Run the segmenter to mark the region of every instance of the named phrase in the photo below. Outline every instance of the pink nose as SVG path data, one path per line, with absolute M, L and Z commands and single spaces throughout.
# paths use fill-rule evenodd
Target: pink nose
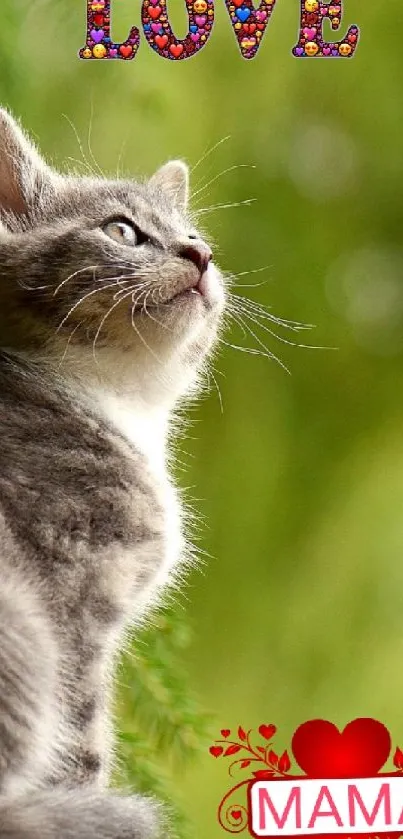
M 183 245 L 180 250 L 179 255 L 183 258 L 189 260 L 194 263 L 202 275 L 206 271 L 212 258 L 212 252 L 208 245 L 202 240 L 196 239 L 189 241 L 189 244 Z

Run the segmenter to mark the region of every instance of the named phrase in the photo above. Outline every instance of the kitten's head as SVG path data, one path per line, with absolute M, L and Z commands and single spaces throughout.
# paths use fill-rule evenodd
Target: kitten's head
M 49 168 L 8 113 L 0 110 L 0 346 L 51 359 L 78 368 L 130 385 L 145 399 L 175 400 L 191 387 L 216 337 L 225 302 L 223 279 L 212 261 L 212 251 L 195 230 L 188 214 L 188 168 L 181 162 L 169 162 L 147 182 L 64 176 Z

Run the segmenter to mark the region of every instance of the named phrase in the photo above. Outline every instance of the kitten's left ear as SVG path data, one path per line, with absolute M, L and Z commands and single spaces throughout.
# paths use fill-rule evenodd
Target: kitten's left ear
M 52 173 L 40 156 L 35 147 L 11 115 L 5 109 L 0 109 L 0 210 L 11 212 L 17 215 L 25 214 L 34 206 L 47 184 L 51 184 Z
M 189 198 L 189 170 L 187 165 L 183 161 L 175 160 L 167 163 L 158 170 L 150 180 L 150 184 L 154 189 L 159 190 L 166 194 L 169 198 L 179 210 L 184 211 L 187 209 Z

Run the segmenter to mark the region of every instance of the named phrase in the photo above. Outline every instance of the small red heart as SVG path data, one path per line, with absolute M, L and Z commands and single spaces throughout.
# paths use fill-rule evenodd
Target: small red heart
M 276 732 L 276 727 L 273 725 L 264 725 L 264 724 L 259 727 L 259 732 L 265 739 L 269 740 L 273 737 Z
M 348 41 L 351 43 L 355 43 L 357 40 L 357 36 L 353 34 L 350 34 L 348 37 Z
M 223 748 L 220 746 L 211 746 L 209 750 L 212 755 L 213 756 L 217 758 L 223 753 Z
M 178 58 L 182 53 L 184 49 L 183 45 L 181 44 L 171 44 L 170 49 L 171 54 L 176 58 Z
M 384 725 L 378 721 L 370 718 L 359 718 L 351 722 L 341 731 L 332 723 L 325 720 L 314 720 L 306 722 L 295 731 L 292 740 L 292 750 L 296 760 L 303 771 L 311 778 L 342 778 L 375 776 L 385 764 L 389 756 L 391 748 L 391 739 L 388 731 Z
M 245 0 L 233 0 L 233 5 L 238 8 L 242 5 L 243 5 L 244 1 Z
M 162 12 L 162 8 L 160 6 L 152 7 L 150 6 L 148 9 L 148 13 L 153 20 L 155 20 L 159 18 Z
M 128 58 L 132 53 L 133 49 L 131 45 L 126 45 L 122 44 L 119 48 L 119 50 L 121 54 L 124 58 Z
M 242 816 L 242 812 L 239 810 L 232 810 L 231 812 L 231 816 L 235 819 L 234 820 L 238 821 L 240 820 Z
M 104 24 L 105 19 L 103 15 L 99 14 L 95 14 L 93 18 L 93 23 L 98 27 L 102 27 Z
M 166 35 L 156 35 L 155 40 L 155 42 L 160 49 L 164 48 L 168 42 L 168 36 Z
M 256 24 L 254 23 L 249 24 L 245 23 L 244 25 L 243 23 L 243 29 L 249 34 L 253 34 L 256 30 Z
M 225 729 L 221 730 L 221 735 L 225 738 L 227 738 L 230 734 L 231 733 L 229 729 Z

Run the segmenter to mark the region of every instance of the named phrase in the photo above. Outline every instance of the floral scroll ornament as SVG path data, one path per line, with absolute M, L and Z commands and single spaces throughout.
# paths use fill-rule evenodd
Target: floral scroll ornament
M 236 739 L 229 739 L 232 732 L 228 729 L 221 729 L 222 739 L 216 740 L 209 750 L 211 755 L 216 758 L 223 757 L 232 757 L 239 754 L 239 758 L 232 760 L 228 767 L 228 774 L 234 779 L 234 771 L 252 770 L 251 774 L 243 780 L 232 786 L 228 793 L 222 798 L 218 808 L 218 818 L 220 825 L 229 833 L 241 833 L 248 825 L 248 811 L 246 806 L 231 802 L 235 793 L 242 788 L 248 786 L 252 780 L 272 780 L 277 777 L 284 778 L 293 778 L 289 773 L 291 763 L 287 750 L 279 757 L 272 747 L 272 739 L 276 733 L 276 726 L 272 724 L 268 725 L 262 724 L 258 730 L 262 740 L 261 745 L 253 745 L 251 741 L 252 729 L 247 732 L 239 725 Z
M 292 738 L 291 749 L 298 771 L 290 773 L 292 764 L 287 749 L 280 756 L 272 746 L 278 728 L 273 724 L 262 724 L 254 736 L 253 729 L 246 731 L 240 725 L 235 736 L 230 729 L 221 729 L 221 735 L 208 750 L 214 758 L 232 758 L 228 766 L 228 773 L 231 779 L 248 774 L 230 788 L 220 801 L 217 812 L 219 824 L 229 833 L 241 833 L 249 827 L 250 821 L 247 791 L 255 781 L 270 781 L 317 778 L 341 778 L 393 776 L 403 776 L 403 752 L 397 747 L 392 761 L 396 771 L 381 772 L 390 755 L 392 744 L 390 734 L 383 724 L 371 718 L 359 718 L 351 722 L 341 731 L 331 722 L 324 720 L 311 720 L 298 727 Z M 383 834 L 383 839 L 391 839 L 402 834 Z M 241 789 L 244 803 L 240 803 Z

